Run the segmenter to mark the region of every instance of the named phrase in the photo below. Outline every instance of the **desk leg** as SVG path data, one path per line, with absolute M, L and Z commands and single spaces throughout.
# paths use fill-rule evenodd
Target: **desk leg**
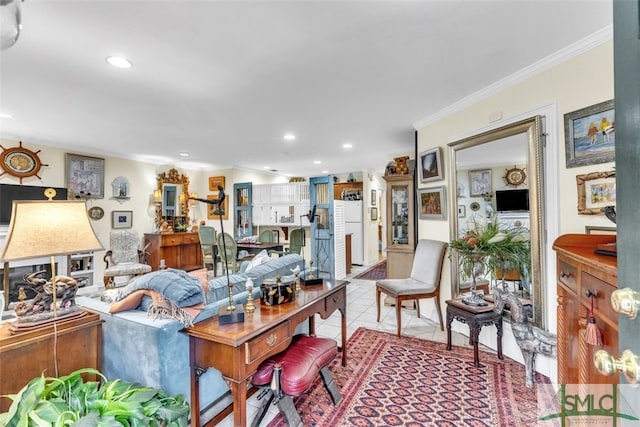
M 234 426 L 246 427 L 247 423 L 247 412 L 246 408 L 247 400 L 247 380 L 243 380 L 239 382 L 229 381 L 233 399 Z
M 309 324 L 309 335 L 314 337 L 316 336 L 315 331 L 315 314 L 308 318 Z
M 341 314 L 342 318 L 341 329 L 341 334 L 342 356 L 342 366 L 345 367 L 347 366 L 347 327 L 346 308 L 342 306 L 339 310 Z

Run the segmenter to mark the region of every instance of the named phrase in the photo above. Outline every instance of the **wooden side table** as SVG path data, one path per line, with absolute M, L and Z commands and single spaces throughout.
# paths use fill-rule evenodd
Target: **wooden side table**
M 99 315 L 92 312 L 85 311 L 84 316 L 67 320 L 58 320 L 57 325 L 57 346 L 53 325 L 44 326 L 33 330 L 12 335 L 9 330 L 9 323 L 3 323 L 0 329 L 0 395 L 15 394 L 27 384 L 30 380 L 43 374 L 48 377 L 55 376 L 54 358 L 57 354 L 59 376 L 66 375 L 81 368 L 92 368 L 101 369 L 102 349 L 102 322 Z M 9 398 L 0 397 L 0 412 L 7 411 L 12 402 Z
M 497 354 L 499 359 L 503 359 L 502 348 L 503 322 L 502 324 L 503 314 L 493 312 L 494 305 L 492 304 L 482 307 L 478 307 L 466 305 L 459 299 L 446 300 L 447 308 L 446 313 L 447 345 L 446 349 L 450 351 L 452 347 L 451 340 L 451 325 L 454 319 L 469 325 L 470 333 L 470 343 L 474 349 L 474 366 L 480 367 L 479 358 L 478 339 L 482 326 L 495 324 L 497 331 Z

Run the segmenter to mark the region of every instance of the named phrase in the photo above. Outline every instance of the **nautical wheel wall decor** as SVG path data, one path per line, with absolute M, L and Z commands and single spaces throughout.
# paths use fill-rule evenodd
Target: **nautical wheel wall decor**
M 526 177 L 525 173 L 524 168 L 519 168 L 515 166 L 512 168 L 507 168 L 504 178 L 507 184 L 511 186 L 517 187 L 524 184 Z
M 0 155 L 0 165 L 4 171 L 0 175 L 8 174 L 15 177 L 19 178 L 21 185 L 23 179 L 28 177 L 35 176 L 40 179 L 42 178 L 37 174 L 42 166 L 48 166 L 48 164 L 43 164 L 39 158 L 38 154 L 40 150 L 34 152 L 22 146 L 22 141 L 20 141 L 18 147 L 6 148 L 0 145 L 3 151 Z

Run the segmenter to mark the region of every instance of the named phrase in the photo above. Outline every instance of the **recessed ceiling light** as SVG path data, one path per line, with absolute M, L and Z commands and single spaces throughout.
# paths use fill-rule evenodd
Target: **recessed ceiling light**
M 312 163 L 316 164 L 320 164 L 323 163 L 319 160 L 316 160 Z
M 10 119 L 14 117 L 13 116 L 9 114 L 4 113 L 0 113 L 0 118 L 6 119 Z
M 113 56 L 109 56 L 105 59 L 109 64 L 115 67 L 120 68 L 126 69 L 132 67 L 132 63 L 127 59 L 122 57 Z
M 328 170 L 324 170 L 320 172 L 323 174 L 328 174 Z
M 187 152 L 179 152 L 179 156 L 184 157 L 188 157 L 191 155 Z
M 265 166 L 262 168 L 267 170 L 272 168 L 269 166 Z
M 294 140 L 296 139 L 295 135 L 291 134 L 292 133 L 288 133 L 284 135 L 284 139 L 290 141 Z
M 342 146 L 342 148 L 347 149 L 349 149 L 353 147 L 354 146 L 350 143 L 344 143 Z

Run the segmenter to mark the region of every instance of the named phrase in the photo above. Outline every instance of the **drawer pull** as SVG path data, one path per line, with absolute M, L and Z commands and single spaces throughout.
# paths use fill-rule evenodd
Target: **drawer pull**
M 563 278 L 567 278 L 571 277 L 571 273 L 566 273 L 568 272 L 561 271 L 560 273 L 560 277 Z
M 267 338 L 266 342 L 269 347 L 272 347 L 276 345 L 278 338 L 276 334 L 272 333 Z
M 595 297 L 597 297 L 598 294 L 597 291 L 595 291 L 591 289 L 587 289 L 585 292 L 585 296 L 588 298 Z

